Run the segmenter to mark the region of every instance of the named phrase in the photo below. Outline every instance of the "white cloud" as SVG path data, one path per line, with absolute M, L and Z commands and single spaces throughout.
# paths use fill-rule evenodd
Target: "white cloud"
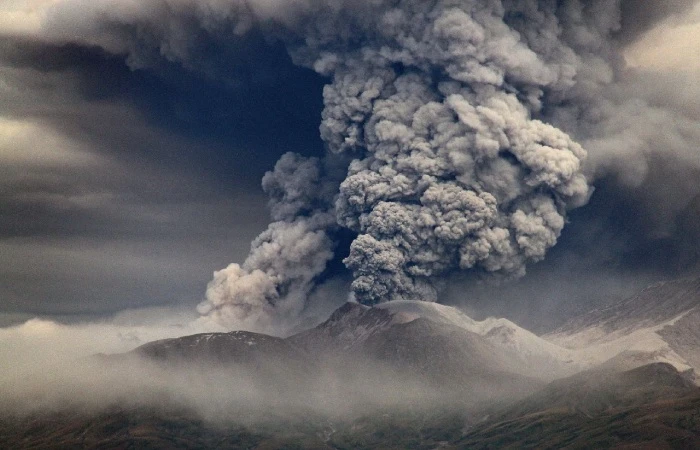
M 680 20 L 669 21 L 661 24 L 647 33 L 630 47 L 626 55 L 628 61 L 632 66 L 665 71 L 683 71 L 700 72 L 700 3 L 698 3 L 692 12 Z
M 56 2 L 58 0 L 3 0 L 0 4 L 0 30 L 3 30 L 3 34 L 9 34 L 22 35 L 35 34 L 40 29 L 42 20 L 42 11 L 47 7 Z
M 209 331 L 223 331 L 201 321 L 195 321 L 197 315 L 193 311 L 163 308 L 147 308 L 149 309 L 127 310 L 108 320 L 74 324 L 70 325 L 36 317 L 15 326 L 0 328 L 0 363 L 7 368 L 12 367 L 17 370 L 38 364 L 46 366 L 54 363 L 70 361 L 101 353 L 110 354 L 126 352 L 144 343 L 159 339 L 169 338 Z
M 83 145 L 63 135 L 49 126 L 36 121 L 24 119 L 12 119 L 0 116 L 0 163 L 4 166 L 30 166 L 34 167 L 57 166 L 85 166 L 98 163 L 99 159 L 95 154 L 89 152 Z

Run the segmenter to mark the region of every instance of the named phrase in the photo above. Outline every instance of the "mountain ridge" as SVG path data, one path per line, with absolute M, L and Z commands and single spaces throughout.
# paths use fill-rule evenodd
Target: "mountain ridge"
M 150 342 L 122 355 L 100 356 L 96 361 L 109 363 L 121 373 L 134 358 L 173 373 L 183 372 L 181 382 L 207 390 L 207 382 L 216 384 L 214 394 L 201 412 L 180 400 L 185 393 L 158 393 L 156 405 L 136 400 L 87 413 L 44 412 L 22 417 L 0 416 L 0 445 L 9 448 L 63 448 L 80 445 L 86 448 L 122 448 L 134 445 L 151 448 L 402 448 L 553 448 L 594 446 L 598 448 L 695 448 L 700 445 L 700 395 L 689 356 L 698 347 L 698 309 L 682 310 L 695 301 L 693 284 L 654 285 L 616 308 L 596 312 L 570 322 L 577 325 L 540 337 L 506 319 L 490 318 L 478 322 L 453 307 L 421 302 L 389 302 L 373 308 L 347 302 L 317 326 L 284 339 L 246 331 L 200 334 Z M 679 294 L 660 301 L 661 311 L 649 306 L 652 296 L 672 289 Z M 226 390 L 244 389 L 241 397 L 226 398 Z M 607 328 L 591 321 L 595 315 Z M 148 377 L 164 372 L 148 371 Z
M 598 309 L 574 318 L 553 332 L 539 336 L 504 318 L 488 318 L 478 322 L 456 308 L 434 303 L 411 301 L 393 301 L 369 307 L 349 301 L 337 309 L 321 324 L 286 338 L 274 338 L 264 335 L 233 332 L 214 338 L 217 334 L 202 334 L 199 339 L 229 340 L 239 347 L 242 341 L 264 343 L 262 347 L 248 346 L 249 353 L 276 345 L 280 355 L 300 352 L 313 359 L 314 355 L 332 355 L 336 358 L 345 353 L 370 353 L 379 351 L 377 343 L 392 330 L 418 320 L 425 320 L 444 328 L 456 327 L 464 331 L 459 338 L 477 354 L 488 354 L 492 360 L 481 362 L 496 368 L 495 372 L 510 372 L 529 378 L 539 378 L 548 382 L 605 364 L 618 366 L 620 370 L 628 370 L 640 365 L 658 362 L 672 364 L 681 372 L 692 374 L 700 369 L 700 327 L 695 326 L 700 319 L 700 277 L 654 284 L 613 307 Z M 171 345 L 181 339 L 180 347 L 198 338 L 184 337 L 171 340 L 146 344 L 135 352 L 153 352 L 158 345 Z M 669 295 L 655 303 L 654 298 L 659 295 Z M 427 328 L 416 327 L 426 334 Z M 374 349 L 367 348 L 369 342 Z
M 648 362 L 664 362 L 672 364 L 681 372 L 700 372 L 700 297 L 700 276 L 657 283 L 648 287 L 619 303 L 606 308 L 597 309 L 573 318 L 561 327 L 542 336 L 545 340 L 580 353 L 593 366 L 616 358 L 622 366 L 629 366 L 633 361 L 625 360 L 624 356 Z

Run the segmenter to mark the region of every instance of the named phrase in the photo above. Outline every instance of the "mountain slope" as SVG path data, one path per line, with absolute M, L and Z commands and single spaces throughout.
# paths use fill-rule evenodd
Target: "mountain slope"
M 629 372 L 592 375 L 583 385 L 577 377 L 557 383 L 478 424 L 469 426 L 469 417 L 437 407 L 421 412 L 388 410 L 368 411 L 363 416 L 347 420 L 321 421 L 315 417 L 301 414 L 281 420 L 243 424 L 233 420 L 222 423 L 211 423 L 186 412 L 170 409 L 132 409 L 116 408 L 99 413 L 49 412 L 39 416 L 8 418 L 0 415 L 0 448 L 49 449 L 69 448 L 102 449 L 142 448 L 165 449 L 217 448 L 228 449 L 271 449 L 286 448 L 309 449 L 374 449 L 378 448 L 451 449 L 519 449 L 523 448 L 628 449 L 700 448 L 700 390 L 688 385 L 682 376 L 670 366 L 655 364 Z
M 157 382 L 157 402 L 133 400 L 79 413 L 73 410 L 46 410 L 19 417 L 0 412 L 0 448 L 307 448 L 698 448 L 700 444 L 700 390 L 674 365 L 653 362 L 694 352 L 698 333 L 697 309 L 674 314 L 689 305 L 685 292 L 680 301 L 665 312 L 649 307 L 638 317 L 632 301 L 607 316 L 597 312 L 601 326 L 580 318 L 576 326 L 560 330 L 562 340 L 582 344 L 578 349 L 559 346 L 553 333 L 547 341 L 502 318 L 476 321 L 452 307 L 418 302 L 392 302 L 372 308 L 348 302 L 319 326 L 285 339 L 247 332 L 209 333 L 151 342 L 126 355 L 96 358 L 126 373 L 134 356 L 160 369 L 146 372 L 147 377 L 175 374 L 168 379 L 181 381 L 180 390 L 195 384 L 197 396 L 212 384 L 213 396 L 207 397 L 197 406 L 185 400 L 186 391 L 167 391 L 168 385 Z M 546 385 L 542 380 L 560 378 Z M 579 373 L 561 378 L 572 370 Z M 644 301 L 653 303 L 647 292 Z
M 391 327 L 395 322 L 393 316 L 386 311 L 376 308 L 372 308 L 355 303 L 348 302 L 336 310 L 326 321 L 315 327 L 292 336 L 287 339 L 290 343 L 312 354 L 330 351 L 348 351 L 359 345 L 373 334 Z
M 681 371 L 700 371 L 700 294 L 700 277 L 659 283 L 651 286 L 620 303 L 607 308 L 595 310 L 569 320 L 564 326 L 542 337 L 553 343 L 576 351 L 582 360 L 592 366 L 614 359 L 623 368 L 654 362 L 664 362 L 672 364 Z
M 445 332 L 441 343 L 433 346 L 438 352 L 449 353 L 439 349 L 446 344 L 445 335 L 451 335 L 455 342 L 451 351 L 453 355 L 461 354 L 466 359 L 470 359 L 466 354 L 471 353 L 476 363 L 477 355 L 482 355 L 483 367 L 492 367 L 494 371 L 507 371 L 524 376 L 549 380 L 572 374 L 584 368 L 575 358 L 575 352 L 547 341 L 505 319 L 490 318 L 483 321 L 475 321 L 456 308 L 435 303 L 412 301 L 391 301 L 372 308 L 353 303 L 346 303 L 325 322 L 314 328 L 291 337 L 289 341 L 311 353 L 317 353 L 325 351 L 362 352 L 367 341 L 376 343 L 400 330 L 411 328 L 413 335 L 405 330 L 403 339 L 411 340 L 417 348 L 422 346 L 421 339 L 429 341 L 437 336 L 436 330 L 442 328 Z M 432 331 L 428 331 L 427 326 L 403 326 L 420 320 L 431 323 Z M 393 338 L 391 342 L 398 345 L 402 340 Z M 433 337 L 419 338 L 427 333 Z
M 533 333 L 504 318 L 488 318 L 482 321 L 475 321 L 461 311 L 456 308 L 434 303 L 402 301 L 395 301 L 378 305 L 377 307 L 392 312 L 395 321 L 410 321 L 420 317 L 438 323 L 447 323 L 464 329 L 482 337 L 491 344 L 502 357 L 509 360 L 510 370 L 526 375 L 550 380 L 575 373 L 585 368 L 576 359 L 576 353 L 539 337 Z
M 601 334 L 597 336 L 592 332 L 587 336 L 590 342 L 599 339 L 605 339 L 612 335 L 621 334 L 628 334 L 637 329 L 654 327 L 670 321 L 700 307 L 700 278 L 688 278 L 657 283 L 646 288 L 636 294 L 621 302 L 605 308 L 597 309 L 570 319 L 562 327 L 549 334 L 561 338 L 578 334 L 585 330 L 597 331 Z
M 423 318 L 419 318 L 406 323 L 400 323 L 369 337 L 359 349 L 361 354 L 390 367 L 404 376 L 420 380 L 424 387 L 436 391 L 444 404 L 451 400 L 468 399 L 469 405 L 484 402 L 496 402 L 521 397 L 542 386 L 542 382 L 536 378 L 526 376 L 519 372 L 520 367 L 516 365 L 496 347 L 479 335 L 449 324 L 441 324 Z
M 624 372 L 604 371 L 590 372 L 554 382 L 541 391 L 501 412 L 490 420 L 473 428 L 463 437 L 455 442 L 455 448 L 483 449 L 498 448 L 518 449 L 523 448 L 565 448 L 578 449 L 599 448 L 652 449 L 675 448 L 683 449 L 700 448 L 700 390 L 670 364 L 655 363 Z
M 380 308 L 370 308 L 354 303 L 347 303 L 333 313 L 327 321 L 312 329 L 288 338 L 289 342 L 316 358 L 332 372 L 343 373 L 348 377 L 370 380 L 375 384 L 382 383 L 391 391 L 396 391 L 397 386 L 405 386 L 407 392 L 402 396 L 426 402 L 453 402 L 472 405 L 480 402 L 522 397 L 540 386 L 544 377 L 536 377 L 526 371 L 504 346 L 496 345 L 483 334 L 474 332 L 475 327 L 462 325 L 476 323 L 464 315 L 463 320 L 442 320 L 443 316 L 460 318 L 461 313 L 453 308 L 436 305 L 437 309 L 423 308 L 420 302 L 399 302 Z
M 274 426 L 247 426 L 232 422 L 224 424 L 208 422 L 190 413 L 176 410 L 115 408 L 105 412 L 90 414 L 71 412 L 49 412 L 44 415 L 28 417 L 0 418 L 0 449 L 58 449 L 112 450 L 135 449 L 170 450 L 207 449 L 273 449 L 288 448 L 311 449 L 331 449 L 316 434 L 319 428 L 299 422 L 288 423 L 275 423 Z
M 672 449 L 700 449 L 700 394 L 677 399 L 657 401 L 647 405 L 616 409 L 603 414 L 588 418 L 580 415 L 553 412 L 523 416 L 512 420 L 493 424 L 473 431 L 463 438 L 443 448 L 496 449 L 592 449 L 637 449 L 641 450 Z

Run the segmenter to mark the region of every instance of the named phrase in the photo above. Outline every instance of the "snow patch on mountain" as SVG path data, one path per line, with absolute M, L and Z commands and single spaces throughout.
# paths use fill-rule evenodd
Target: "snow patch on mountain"
M 656 342 L 656 338 L 659 337 L 657 333 L 667 327 L 675 325 L 679 321 L 693 311 L 693 308 L 657 325 L 644 327 L 638 327 L 630 326 L 610 331 L 604 322 L 599 323 L 576 330 L 558 331 L 542 336 L 547 340 L 567 348 L 598 347 L 604 347 L 608 344 L 614 344 L 616 342 L 628 342 L 632 343 L 639 339 L 639 343 L 633 345 L 638 346 Z
M 574 350 L 582 363 L 591 366 L 596 366 L 615 359 L 619 360 L 622 365 L 630 362 L 622 363 L 621 355 L 634 355 L 634 359 L 644 363 L 658 362 L 672 364 L 679 372 L 696 371 L 700 368 L 689 362 L 688 358 L 678 353 L 673 342 L 668 337 L 664 337 L 665 332 L 675 326 L 696 309 L 691 309 L 656 325 L 640 328 L 630 325 L 631 321 L 626 319 L 627 326 L 610 331 L 605 321 L 576 330 L 562 331 L 543 336 L 549 341 L 567 349 Z
M 204 333 L 183 337 L 185 338 L 173 338 L 153 341 L 141 347 L 141 349 L 146 349 L 156 347 L 164 350 L 168 350 L 176 347 L 181 350 L 188 348 L 201 348 L 203 344 L 214 342 L 242 343 L 248 346 L 253 346 L 257 345 L 262 341 L 268 341 L 272 339 L 277 339 L 265 335 L 242 331 L 235 331 L 226 333 Z
M 628 366 L 633 363 L 666 362 L 683 372 L 688 371 L 700 372 L 700 277 L 660 282 L 650 286 L 623 301 L 605 308 L 601 308 L 571 319 L 565 325 L 542 337 L 553 343 L 578 352 L 585 363 L 593 365 L 608 361 Z

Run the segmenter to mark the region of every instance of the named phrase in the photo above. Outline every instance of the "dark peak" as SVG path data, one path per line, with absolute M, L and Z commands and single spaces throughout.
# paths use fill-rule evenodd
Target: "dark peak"
M 370 308 L 355 302 L 347 302 L 333 312 L 329 318 L 323 324 L 344 320 L 351 316 L 358 317 L 364 314 Z
M 383 309 L 364 306 L 357 303 L 348 302 L 336 310 L 327 320 L 316 327 L 290 337 L 289 341 L 309 352 L 316 352 L 326 348 L 336 348 L 349 349 L 363 342 L 371 335 L 391 326 L 393 319 L 391 312 Z
M 332 335 L 348 332 L 355 330 L 364 330 L 366 331 L 384 327 L 391 324 L 393 316 L 391 312 L 380 308 L 374 308 L 351 302 L 347 302 L 339 308 L 324 322 L 315 328 L 317 330 L 325 330 Z
M 638 385 L 655 386 L 665 386 L 686 389 L 695 389 L 696 387 L 691 378 L 693 375 L 691 371 L 682 373 L 677 370 L 673 365 L 662 362 L 657 362 L 633 369 L 623 373 L 622 378 Z
M 387 310 L 369 307 L 356 303 L 348 302 L 335 311 L 326 322 L 323 323 L 316 328 L 334 329 L 338 332 L 359 329 L 370 330 L 378 327 L 382 327 L 391 323 L 393 315 Z
M 589 418 L 613 411 L 621 411 L 627 408 L 636 408 L 658 401 L 669 401 L 698 393 L 698 388 L 672 365 L 665 363 L 653 363 L 630 370 L 620 372 L 613 369 L 602 370 L 596 369 L 582 372 L 567 378 L 554 381 L 538 392 L 526 399 L 515 403 L 500 419 L 550 412 L 565 411 Z
M 641 389 L 661 392 L 661 387 L 681 392 L 697 390 L 697 385 L 688 377 L 692 376 L 690 372 L 681 372 L 671 364 L 664 362 L 653 362 L 627 370 L 618 370 L 612 366 L 603 366 L 579 373 L 570 377 L 554 382 L 553 385 L 568 386 L 587 386 L 589 390 L 595 390 L 624 387 L 628 389 Z
M 174 346 L 182 347 L 197 346 L 205 342 L 216 342 L 227 341 L 229 342 L 242 341 L 254 343 L 272 341 L 281 341 L 281 339 L 263 334 L 246 331 L 234 331 L 230 332 L 202 333 L 174 338 L 158 340 L 147 343 L 135 349 L 134 351 L 140 353 L 148 352 L 150 349 Z
M 150 359 L 161 361 L 208 361 L 226 363 L 237 361 L 248 361 L 264 355 L 273 356 L 281 356 L 294 353 L 290 345 L 282 339 L 258 333 L 243 331 L 235 331 L 226 333 L 204 333 L 151 342 L 137 348 L 131 353 Z

